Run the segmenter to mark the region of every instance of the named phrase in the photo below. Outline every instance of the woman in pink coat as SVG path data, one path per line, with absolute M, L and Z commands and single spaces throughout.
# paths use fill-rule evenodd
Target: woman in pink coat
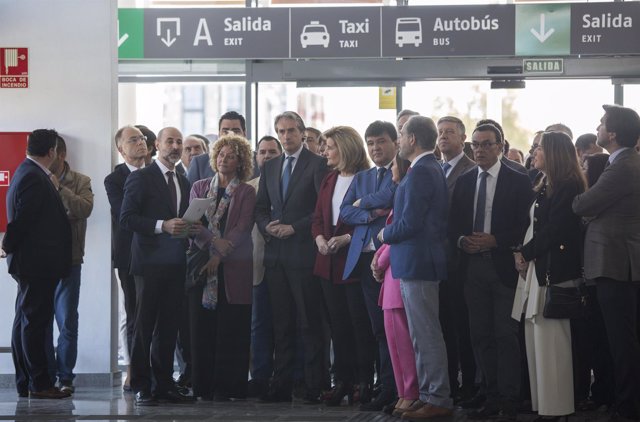
M 376 253 L 372 261 L 371 268 L 377 281 L 383 282 L 378 303 L 383 308 L 385 329 L 398 395 L 398 400 L 393 411 L 394 416 L 401 416 L 419 397 L 419 392 L 415 356 L 409 332 L 408 324 L 400 290 L 400 281 L 393 278 L 390 265 L 390 246 L 384 243 Z M 397 156 L 392 168 L 393 180 L 397 185 L 409 169 L 410 162 Z M 393 213 L 387 218 L 387 225 L 392 221 Z

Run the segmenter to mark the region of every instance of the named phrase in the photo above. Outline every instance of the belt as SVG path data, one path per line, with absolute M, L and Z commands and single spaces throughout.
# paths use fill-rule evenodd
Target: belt
M 475 258 L 484 260 L 488 260 L 492 259 L 492 256 L 491 251 L 484 251 L 482 252 L 481 252 L 473 254 L 469 254 L 469 256 Z

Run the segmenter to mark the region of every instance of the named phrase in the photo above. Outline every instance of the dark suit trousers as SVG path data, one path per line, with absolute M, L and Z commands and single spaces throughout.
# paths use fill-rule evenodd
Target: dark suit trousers
M 487 399 L 499 405 L 511 406 L 520 399 L 521 377 L 521 366 L 520 347 L 518 338 L 519 322 L 511 318 L 511 313 L 516 288 L 510 288 L 502 284 L 490 256 L 485 258 L 479 256 L 470 256 L 466 281 L 464 288 L 464 293 L 468 308 L 471 339 L 486 386 Z
M 218 302 L 215 310 L 205 309 L 202 305 L 203 285 L 194 287 L 187 294 L 189 310 L 189 316 L 191 336 L 191 355 L 193 396 L 211 398 L 214 394 L 236 398 L 246 398 L 250 356 L 251 318 L 251 305 L 245 304 L 229 304 L 226 297 L 225 286 L 222 264 L 219 269 Z
M 129 269 L 117 269 L 117 271 L 123 293 L 124 301 L 124 306 L 126 317 L 126 324 L 127 346 L 129 354 L 131 354 L 132 349 L 135 320 L 136 294 L 136 288 L 134 275 L 129 274 Z
M 606 278 L 596 278 L 597 294 L 606 328 L 613 360 L 615 384 L 615 408 L 622 416 L 632 419 L 640 419 L 640 344 L 637 331 L 637 318 L 638 294 L 640 287 L 640 282 L 618 281 Z
M 384 326 L 384 317 L 382 309 L 378 304 L 381 286 L 374 278 L 370 269 L 370 265 L 374 254 L 372 251 L 362 253 L 353 274 L 359 274 L 360 282 L 364 296 L 365 302 L 369 316 L 373 333 L 378 345 L 378 350 L 380 362 L 378 377 L 381 383 L 383 391 L 389 391 L 393 393 L 397 391 Z
M 458 393 L 458 369 L 462 374 L 462 385 L 467 393 L 475 389 L 476 365 L 470 338 L 468 310 L 465 302 L 462 281 L 458 276 L 456 270 L 453 265 L 448 265 L 448 272 L 449 276 L 447 280 L 440 283 L 440 319 L 444 341 L 446 345 L 452 396 L 455 397 Z
M 336 379 L 348 383 L 360 383 L 373 384 L 373 374 L 375 355 L 374 340 L 361 286 L 357 283 L 335 284 L 331 281 L 317 279 L 321 284 L 326 305 L 328 310 L 334 353 L 334 367 L 336 375 Z
M 47 328 L 51 326 L 53 319 L 54 293 L 59 280 L 54 278 L 39 278 L 21 277 L 13 275 L 18 284 L 18 291 L 15 306 L 15 316 L 12 334 L 12 355 L 16 372 L 16 385 L 18 393 L 24 394 L 30 391 L 40 391 L 48 389 L 53 385 L 47 369 L 47 361 L 45 343 Z
M 275 266 L 265 269 L 265 281 L 267 282 L 272 306 L 273 317 L 275 354 L 274 359 L 274 373 L 271 387 L 285 394 L 291 393 L 296 340 L 297 336 L 296 321 L 299 319 L 303 339 L 305 380 L 308 394 L 319 394 L 323 379 L 323 352 L 322 293 L 320 285 L 313 277 L 311 268 L 307 269 L 291 269 L 279 263 Z
M 178 320 L 184 292 L 184 274 L 168 273 L 161 276 L 147 277 L 135 276 L 136 292 L 136 305 L 134 334 L 130 365 L 131 375 L 131 387 L 136 392 L 142 391 L 151 392 L 152 386 L 152 373 L 155 384 L 155 393 L 161 394 L 174 387 L 173 372 L 174 351 L 176 343 Z

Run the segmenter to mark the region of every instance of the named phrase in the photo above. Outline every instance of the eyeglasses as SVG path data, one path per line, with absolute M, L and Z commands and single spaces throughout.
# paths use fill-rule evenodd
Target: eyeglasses
M 475 142 L 471 142 L 471 148 L 475 150 L 479 149 L 483 149 L 484 150 L 488 149 L 494 145 L 497 145 L 501 143 L 497 142 L 485 142 L 481 143 Z
M 147 137 L 145 136 L 133 136 L 127 139 L 127 141 L 128 143 L 135 144 L 141 141 L 145 142 L 147 141 Z

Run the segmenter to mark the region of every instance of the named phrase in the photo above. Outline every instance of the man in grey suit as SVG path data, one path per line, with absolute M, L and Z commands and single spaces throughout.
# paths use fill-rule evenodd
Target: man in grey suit
M 458 400 L 471 398 L 475 389 L 475 377 L 476 367 L 470 340 L 468 314 L 463 294 L 462 281 L 458 276 L 456 254 L 451 254 L 452 248 L 447 248 L 447 266 L 448 282 L 441 284 L 440 293 L 440 317 L 444 339 L 446 344 L 449 367 L 449 376 L 452 396 Z M 439 119 L 437 125 L 438 133 L 437 144 L 443 157 L 442 167 L 445 174 L 448 193 L 449 205 L 458 177 L 477 165 L 463 151 L 466 136 L 464 123 L 458 118 L 454 116 L 446 116 Z M 462 390 L 458 384 L 458 367 L 462 373 Z
M 585 238 L 584 265 L 585 278 L 596 280 L 598 298 L 606 328 L 614 364 L 615 398 L 612 419 L 621 420 L 640 420 L 640 345 L 637 332 L 637 320 L 638 294 L 640 290 L 640 203 L 640 156 L 635 152 L 634 148 L 640 136 L 640 118 L 634 110 L 625 107 L 604 105 L 605 113 L 597 130 L 597 144 L 609 152 L 610 156 L 604 171 L 596 183 L 586 192 L 577 196 L 572 204 L 575 214 L 590 218 Z
M 297 317 L 302 330 L 305 364 L 306 403 L 318 403 L 322 378 L 322 322 L 320 285 L 313 280 L 313 267 L 315 260 L 315 247 L 311 234 L 311 218 L 314 211 L 320 185 L 327 171 L 326 160 L 303 147 L 305 128 L 302 118 L 296 112 L 288 111 L 276 116 L 274 126 L 284 150 L 283 158 L 269 160 L 263 166 L 258 192 L 255 216 L 257 224 L 266 242 L 264 253 L 265 277 L 272 304 L 274 332 L 274 373 L 268 393 L 263 397 L 267 402 L 291 401 L 291 396 Z

